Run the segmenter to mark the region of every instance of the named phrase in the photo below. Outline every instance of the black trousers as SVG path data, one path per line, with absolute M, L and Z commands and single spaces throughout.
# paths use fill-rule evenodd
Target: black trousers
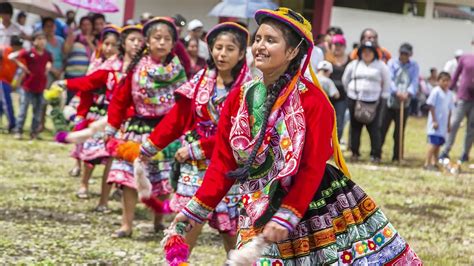
M 400 160 L 399 148 L 400 142 L 399 144 L 400 128 L 400 109 L 389 108 L 387 107 L 383 109 L 382 130 L 382 147 L 384 144 L 387 133 L 393 120 L 395 125 L 393 136 L 394 142 L 392 160 Z M 409 107 L 404 108 L 403 129 L 403 134 L 404 134 L 409 114 Z
M 360 149 L 360 143 L 362 128 L 365 126 L 367 129 L 369 134 L 371 145 L 371 150 L 370 155 L 375 158 L 381 158 L 381 124 L 380 126 L 381 118 L 381 114 L 382 106 L 379 102 L 374 120 L 368 124 L 363 124 L 357 121 L 354 116 L 355 100 L 351 99 L 348 99 L 348 106 L 350 114 L 350 147 L 352 154 L 356 156 L 360 156 L 359 147 Z

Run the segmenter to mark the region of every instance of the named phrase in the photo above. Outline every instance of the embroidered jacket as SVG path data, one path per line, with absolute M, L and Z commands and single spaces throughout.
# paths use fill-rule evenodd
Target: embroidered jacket
M 291 231 L 305 214 L 310 202 L 321 182 L 327 161 L 333 154 L 332 139 L 332 134 L 334 123 L 334 111 L 323 92 L 317 88 L 310 82 L 303 78 L 298 83 L 299 100 L 304 114 L 304 146 L 299 157 L 299 165 L 294 175 L 287 178 L 282 172 L 287 172 L 292 166 L 287 164 L 292 162 L 293 155 L 286 153 L 287 158 L 274 159 L 280 165 L 273 166 L 272 170 L 277 169 L 277 173 L 272 174 L 273 178 L 267 181 L 266 176 L 260 177 L 258 181 L 269 183 L 275 181 L 284 182 L 287 190 L 280 208 L 271 219 L 286 227 Z M 238 156 L 244 154 L 236 149 L 236 134 L 235 130 L 236 124 L 243 120 L 237 117 L 244 101 L 243 97 L 245 85 L 239 90 L 233 90 L 229 95 L 220 117 L 216 137 L 216 141 L 210 165 L 205 175 L 203 184 L 183 211 L 187 216 L 199 222 L 205 220 L 209 212 L 213 210 L 235 182 L 226 177 L 226 173 L 237 168 L 238 163 L 242 163 Z M 272 137 L 267 140 L 267 145 L 271 145 L 271 150 L 276 152 L 275 156 L 283 154 L 283 144 L 284 140 L 280 137 L 276 139 Z M 256 179 L 250 179 L 241 184 L 241 190 L 245 191 L 253 188 L 249 185 Z M 251 126 L 248 121 L 246 125 L 241 123 L 240 127 L 248 131 Z M 279 124 L 268 132 L 279 131 Z M 287 108 L 287 114 L 291 114 L 291 108 Z M 290 135 L 298 136 L 297 130 Z M 255 193 L 262 192 L 258 188 Z M 247 208 L 247 214 L 252 215 Z M 280 175 L 285 178 L 279 179 Z M 256 186 L 261 184 L 255 183 Z
M 186 74 L 177 57 L 174 57 L 168 65 L 164 65 L 155 61 L 149 56 L 145 56 L 139 61 L 132 75 L 127 75 L 124 82 L 117 88 L 108 110 L 109 114 L 108 119 L 109 124 L 116 129 L 119 128 L 126 116 L 126 109 L 133 105 L 136 116 L 150 118 L 158 118 L 168 113 L 171 109 L 175 102 L 174 91 L 186 81 Z
M 122 77 L 122 71 L 123 61 L 117 56 L 113 56 L 94 69 L 86 76 L 69 79 L 66 80 L 68 89 L 79 93 L 80 99 L 80 103 L 77 109 L 77 115 L 80 116 L 85 117 L 94 102 L 99 103 L 109 104 L 113 94 L 115 86 L 119 83 Z M 104 87 L 106 91 L 101 91 Z

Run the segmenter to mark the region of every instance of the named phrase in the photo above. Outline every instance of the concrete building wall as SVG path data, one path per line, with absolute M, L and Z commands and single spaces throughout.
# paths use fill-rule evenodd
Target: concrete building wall
M 361 31 L 365 28 L 372 27 L 378 32 L 380 44 L 388 49 L 394 57 L 398 55 L 398 49 L 401 43 L 406 41 L 412 44 L 414 48 L 414 58 L 420 64 L 421 74 L 427 75 L 430 67 L 442 68 L 445 62 L 452 58 L 456 49 L 462 49 L 466 52 L 474 52 L 471 42 L 474 36 L 474 24 L 470 22 L 447 19 L 426 19 L 422 17 L 416 17 L 386 13 L 338 7 L 334 7 L 332 11 L 331 21 L 331 25 L 338 26 L 342 28 L 347 39 L 348 51 L 353 42 L 359 42 Z

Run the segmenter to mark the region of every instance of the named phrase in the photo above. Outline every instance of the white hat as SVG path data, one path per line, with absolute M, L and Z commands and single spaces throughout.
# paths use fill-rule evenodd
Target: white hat
M 330 72 L 331 74 L 333 71 L 333 67 L 331 63 L 325 60 L 320 62 L 319 62 L 317 66 L 317 70 L 325 70 Z
M 463 50 L 459 49 L 457 49 L 454 54 L 456 56 L 454 57 L 459 57 L 463 55 Z
M 196 29 L 204 26 L 202 22 L 200 20 L 194 19 L 192 20 L 188 23 L 188 30 L 191 31 L 195 30 Z

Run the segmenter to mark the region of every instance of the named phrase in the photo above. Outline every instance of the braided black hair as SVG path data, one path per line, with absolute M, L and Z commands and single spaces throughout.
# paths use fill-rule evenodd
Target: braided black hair
M 244 57 L 232 68 L 231 73 L 233 80 L 231 84 L 225 84 L 225 87 L 232 88 L 233 84 L 237 79 L 239 75 L 241 70 L 244 66 L 245 62 L 245 57 L 247 46 L 247 41 L 246 36 L 240 32 L 236 30 L 232 29 L 227 29 L 218 33 L 215 37 L 208 41 L 208 45 L 211 52 L 218 37 L 225 34 L 229 34 L 233 36 L 234 40 L 234 43 L 238 45 L 240 51 L 244 53 Z M 216 69 L 216 66 L 212 56 L 212 54 L 207 61 L 208 69 Z
M 243 182 L 249 177 L 250 169 L 256 158 L 257 153 L 264 140 L 269 117 L 274 104 L 278 98 L 281 91 L 286 85 L 297 73 L 300 67 L 300 64 L 307 51 L 307 46 L 304 42 L 299 46 L 300 48 L 298 54 L 293 58 L 284 74 L 281 75 L 274 84 L 267 88 L 268 94 L 264 106 L 263 116 L 264 118 L 261 127 L 261 129 L 256 142 L 246 162 L 240 167 L 233 171 L 228 172 L 227 176 L 233 179 L 237 179 L 241 182 Z M 302 39 L 294 30 L 287 26 L 270 18 L 263 20 L 261 24 L 269 24 L 281 30 L 282 33 L 288 48 L 296 48 Z

